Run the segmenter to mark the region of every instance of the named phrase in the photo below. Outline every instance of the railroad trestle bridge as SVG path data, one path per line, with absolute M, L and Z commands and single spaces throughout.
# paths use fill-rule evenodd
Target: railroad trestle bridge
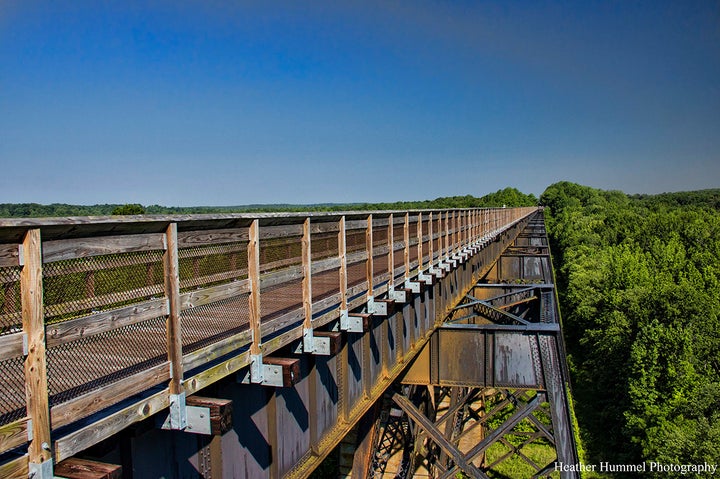
M 421 468 L 434 477 L 452 477 L 461 470 L 470 477 L 484 477 L 507 457 L 521 457 L 532 469 L 532 477 L 576 477 L 572 472 L 554 472 L 554 462 L 578 463 L 569 411 L 567 373 L 547 240 L 540 208 L 492 208 L 480 209 L 288 214 L 250 214 L 0 219 L 0 477 L 45 479 L 53 477 L 306 477 L 340 444 L 352 443 L 352 477 L 382 477 L 383 434 L 390 430 L 388 417 L 401 418 L 412 440 L 394 447 L 403 451 L 404 478 Z M 553 449 L 555 457 L 542 463 L 522 451 L 535 440 Z M 509 451 L 497 458 L 487 455 L 493 444 L 503 444 Z M 521 444 L 507 438 L 513 434 L 525 437 Z

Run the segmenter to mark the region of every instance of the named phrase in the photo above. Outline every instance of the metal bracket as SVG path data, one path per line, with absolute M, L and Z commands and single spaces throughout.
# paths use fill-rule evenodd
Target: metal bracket
M 284 387 L 282 365 L 266 364 L 262 363 L 262 354 L 258 355 L 251 355 L 252 361 L 248 370 L 241 371 L 237 377 L 237 382 L 245 384 L 259 384 L 265 386 Z
M 49 459 L 41 463 L 36 463 L 30 462 L 28 465 L 28 479 L 54 479 L 53 463 L 53 459 Z
M 314 339 L 313 328 L 303 328 L 303 337 L 302 344 L 303 352 L 308 353 L 314 353 L 316 349 L 316 345 Z
M 170 395 L 169 418 L 169 428 L 175 430 L 184 430 L 187 426 L 187 421 L 186 400 L 185 392 Z
M 400 290 L 388 289 L 388 298 L 393 300 L 399 303 L 406 303 L 408 302 L 407 293 L 405 290 Z
M 348 316 L 347 320 L 344 325 L 341 325 L 341 330 L 344 331 L 354 333 L 363 333 L 364 331 L 363 322 L 363 318 L 359 316 Z
M 264 371 L 263 358 L 262 353 L 256 355 L 252 354 L 250 356 L 251 361 L 249 369 L 249 382 L 253 383 L 260 384 L 264 383 Z
M 340 317 L 339 326 L 341 331 L 345 331 L 348 330 L 349 326 L 349 319 L 348 310 L 346 309 L 341 309 L 340 312 Z
M 33 440 L 34 435 L 33 430 L 33 421 L 32 419 L 28 419 L 27 424 L 27 434 L 28 442 L 32 442 Z
M 411 281 L 407 279 L 404 284 L 405 288 L 410 289 L 413 294 L 420 294 L 421 290 L 421 286 L 420 283 Z
M 208 435 L 212 434 L 210 411 L 210 407 L 192 406 L 187 406 L 187 427 L 185 431 L 190 433 Z
M 29 352 L 29 343 L 28 336 L 27 332 L 22 334 L 23 352 L 23 356 L 28 356 Z
M 298 342 L 296 347 L 293 349 L 293 353 L 299 354 L 308 353 L 316 355 L 329 356 L 331 355 L 331 342 L 329 337 L 317 337 L 313 335 L 312 338 L 312 349 L 307 349 L 306 342 L 307 338 L 304 336 L 302 342 Z

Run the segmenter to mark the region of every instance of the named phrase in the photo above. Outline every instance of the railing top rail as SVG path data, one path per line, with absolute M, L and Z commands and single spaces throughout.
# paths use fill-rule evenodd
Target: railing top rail
M 378 210 L 318 212 L 263 212 L 203 214 L 139 215 L 117 216 L 83 216 L 32 218 L 0 218 L 0 243 L 20 242 L 27 229 L 42 228 L 44 240 L 58 239 L 85 236 L 156 233 L 164 232 L 169 223 L 177 223 L 179 231 L 186 230 L 218 229 L 249 226 L 256 218 L 262 226 L 300 224 L 309 217 L 319 222 L 337 221 L 340 217 L 345 216 L 347 221 L 364 219 L 371 214 L 375 217 L 381 218 L 405 213 L 416 214 L 440 213 L 458 211 L 495 210 L 504 208 L 450 208 L 444 209 Z

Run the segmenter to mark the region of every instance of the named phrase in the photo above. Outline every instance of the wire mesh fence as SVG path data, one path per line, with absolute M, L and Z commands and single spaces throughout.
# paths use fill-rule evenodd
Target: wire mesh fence
M 0 336 L 20 331 L 22 327 L 20 280 L 21 267 L 0 267 Z
M 25 390 L 24 357 L 15 357 L 0 362 L 0 375 L 2 378 L 2 386 L 0 389 L 0 426 L 8 424 L 20 419 L 26 416 L 26 399 Z

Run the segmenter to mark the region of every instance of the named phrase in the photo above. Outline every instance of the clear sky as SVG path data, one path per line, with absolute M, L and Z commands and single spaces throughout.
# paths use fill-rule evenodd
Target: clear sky
M 538 195 L 552 182 L 568 180 L 600 188 L 649 193 L 720 187 L 720 1 L 571 1 L 563 2 L 395 1 L 259 2 L 243 1 L 0 1 L 0 202 L 135 203 L 176 206 L 417 200 L 468 194 L 479 196 L 509 186 Z

